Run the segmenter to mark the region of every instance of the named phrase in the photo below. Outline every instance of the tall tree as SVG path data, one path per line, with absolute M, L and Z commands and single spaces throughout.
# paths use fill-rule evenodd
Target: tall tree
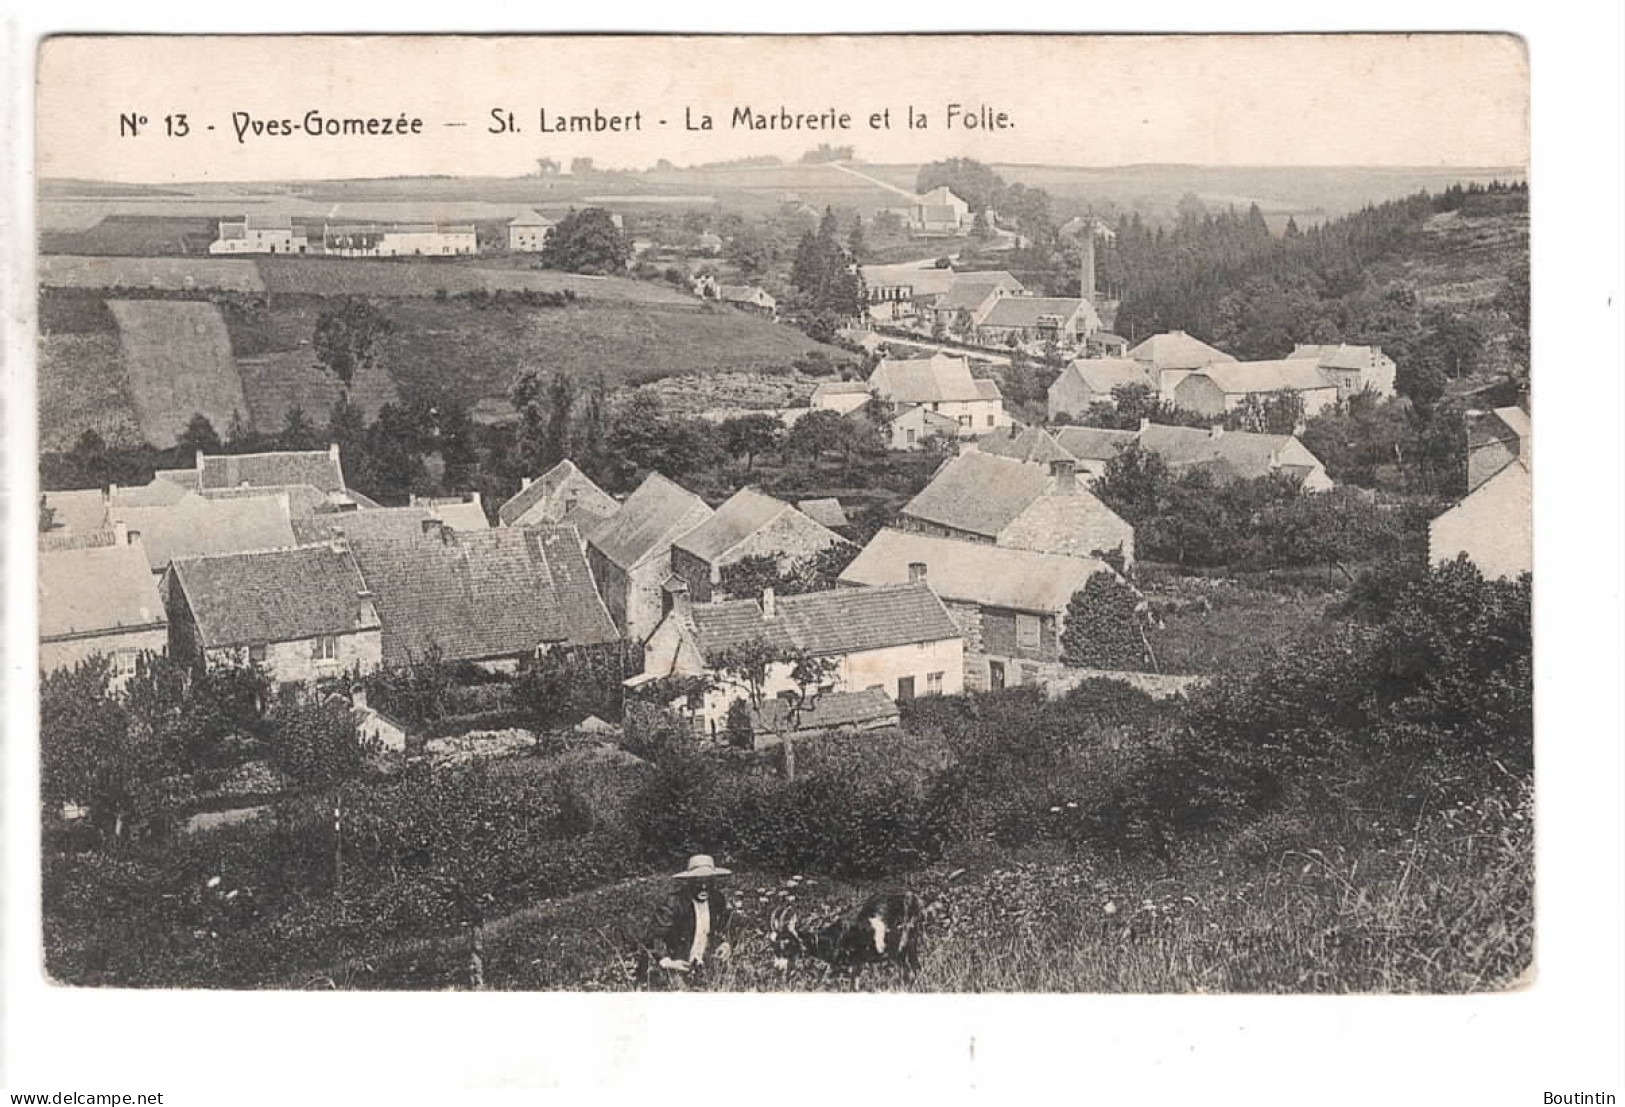
M 589 274 L 617 273 L 623 271 L 630 254 L 630 244 L 607 210 L 596 206 L 577 211 L 573 208 L 550 232 L 540 255 L 540 263 L 547 268 Z
M 183 459 L 190 458 L 200 451 L 210 455 L 216 455 L 222 453 L 222 442 L 211 421 L 200 412 L 190 419 L 177 439 L 176 446 Z
M 344 297 L 336 305 L 318 314 L 312 342 L 318 365 L 337 376 L 345 393 L 351 388 L 356 372 L 374 364 L 379 352 L 379 343 L 393 329 L 390 320 L 367 299 L 359 297 Z

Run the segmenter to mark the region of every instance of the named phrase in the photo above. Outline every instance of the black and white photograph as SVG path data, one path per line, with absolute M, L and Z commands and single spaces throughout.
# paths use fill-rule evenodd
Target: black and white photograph
M 392 992 L 435 1020 L 465 1004 L 610 992 L 674 1012 L 832 996 L 863 1011 L 891 996 L 1515 996 L 1538 987 L 1536 744 L 1534 414 L 1551 392 L 1618 365 L 1532 364 L 1530 52 L 1513 33 L 1123 36 L 58 36 L 38 44 L 33 162 L 32 393 L 36 482 L 8 494 L 11 532 L 33 521 L 34 704 L 9 703 L 8 719 L 37 718 L 37 932 L 18 935 L 56 1003 L 278 992 L 308 1006 Z

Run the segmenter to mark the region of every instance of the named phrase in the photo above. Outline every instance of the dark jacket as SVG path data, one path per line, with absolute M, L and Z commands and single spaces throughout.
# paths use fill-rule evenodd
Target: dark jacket
M 695 929 L 694 901 L 686 889 L 678 889 L 655 911 L 654 936 L 650 944 L 656 955 L 683 961 L 689 960 Z M 728 941 L 732 910 L 723 891 L 712 889 L 709 898 L 710 920 L 706 954 L 708 958 L 721 942 Z

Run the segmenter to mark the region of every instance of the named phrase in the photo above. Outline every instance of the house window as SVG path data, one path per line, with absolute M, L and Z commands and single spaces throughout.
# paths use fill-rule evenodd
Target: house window
M 896 699 L 900 703 L 910 701 L 915 697 L 915 680 L 913 676 L 898 678 L 898 691 Z
M 912 429 L 906 429 L 906 440 L 909 445 L 915 444 L 916 440 L 916 431 Z
M 266 663 L 268 655 L 268 646 L 265 644 L 256 644 L 250 646 L 248 652 L 249 663 L 256 665 L 262 665 Z
M 332 662 L 337 660 L 337 645 L 335 636 L 321 636 L 314 640 L 312 657 L 318 662 Z
M 133 676 L 136 668 L 137 653 L 135 651 L 121 650 L 113 653 L 111 657 L 112 673 L 115 677 L 126 677 Z
M 1025 685 L 1031 685 L 1039 683 L 1040 675 L 1038 666 L 1025 663 L 1021 665 L 1021 682 Z
M 695 691 L 688 694 L 686 702 L 687 708 L 690 712 L 700 712 L 704 706 L 704 692 Z
M 1026 649 L 1037 649 L 1040 644 L 1040 621 L 1038 616 L 1018 613 L 1016 617 L 1016 634 L 1018 647 Z
M 937 695 L 942 695 L 944 688 L 944 672 L 934 672 L 927 675 L 927 690 L 928 694 Z
M 1006 669 L 1004 663 L 997 661 L 989 661 L 989 684 L 990 690 L 997 691 L 1006 687 Z
M 989 428 L 995 426 L 995 415 L 990 413 L 986 417 L 986 424 Z
M 972 418 L 969 414 L 957 416 L 957 421 L 959 425 L 967 428 L 972 426 Z

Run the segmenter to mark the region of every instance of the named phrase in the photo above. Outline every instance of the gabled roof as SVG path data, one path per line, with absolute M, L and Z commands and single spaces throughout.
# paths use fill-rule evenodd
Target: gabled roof
M 138 533 L 152 569 L 158 571 L 177 559 L 295 546 L 296 542 L 292 527 L 288 495 L 275 492 L 257 496 L 212 499 L 189 492 L 174 504 L 110 508 L 109 522 L 122 522 L 131 533 Z
M 1054 433 L 1057 444 L 1077 460 L 1107 461 L 1114 457 L 1125 447 L 1139 440 L 1139 434 L 1135 431 L 1087 427 L 1070 427 L 1058 427 Z
M 741 488 L 701 524 L 675 540 L 671 545 L 694 555 L 707 563 L 714 563 L 743 541 L 786 513 L 801 514 L 789 504 L 751 488 Z M 830 544 L 842 541 L 838 535 L 828 531 Z
M 1520 407 L 1512 406 L 1493 409 L 1493 414 L 1522 442 L 1526 442 L 1530 438 L 1532 426 L 1529 413 Z
M 1075 360 L 1062 372 L 1062 376 L 1071 375 L 1080 380 L 1094 393 L 1109 395 L 1115 387 L 1132 384 L 1144 385 L 1154 391 L 1158 387 L 1154 376 L 1144 363 L 1130 358 L 1088 358 Z
M 1142 448 L 1160 454 L 1171 469 L 1214 467 L 1220 476 L 1250 479 L 1269 475 L 1273 470 L 1272 462 L 1283 448 L 1295 441 L 1293 436 L 1234 431 L 1225 431 L 1217 435 L 1208 430 L 1152 424 L 1139 433 L 1139 441 Z
M 265 486 L 242 488 L 210 488 L 201 490 L 200 494 L 206 499 L 215 500 L 249 498 L 284 494 L 288 495 L 290 514 L 294 518 L 346 510 L 354 498 L 349 493 L 325 493 L 311 485 L 305 484 L 282 486 Z
M 1363 370 L 1373 368 L 1384 355 L 1380 346 L 1344 344 L 1297 344 L 1290 356 L 1294 358 L 1307 358 L 1316 360 L 1321 367 L 1330 369 Z
M 942 296 L 959 280 L 970 274 L 957 273 L 951 269 L 922 268 L 900 265 L 863 265 L 860 270 L 867 288 L 910 287 L 915 297 Z M 994 277 L 1009 275 L 989 273 L 974 275 Z
M 946 293 L 933 305 L 936 311 L 951 311 L 958 310 L 973 312 L 980 308 L 999 291 L 1001 284 L 995 280 L 984 281 L 963 276 L 954 281 Z
M 596 512 L 599 517 L 613 514 L 617 506 L 615 501 L 588 477 L 569 459 L 564 459 L 523 488 L 514 496 L 500 506 L 498 516 L 503 525 L 513 525 L 529 511 L 568 483 L 582 490 L 578 501 L 585 506 L 596 504 L 603 509 Z
M 40 552 L 38 569 L 39 629 L 43 641 L 163 626 L 167 620 L 155 578 L 139 545 L 125 544 Z
M 522 213 L 510 221 L 508 227 L 551 227 L 556 225 L 555 221 L 541 215 L 533 209 Z
M 831 528 L 847 526 L 850 522 L 838 498 L 817 498 L 801 500 L 796 503 L 796 508 L 819 524 Z
M 175 480 L 157 478 L 143 486 L 109 486 L 107 501 L 114 509 L 126 507 L 147 507 L 173 505 L 189 494 L 198 491 L 195 470 L 186 471 L 191 479 L 185 484 Z
M 867 395 L 871 389 L 866 381 L 849 381 L 843 380 L 822 382 L 815 387 L 812 394 L 813 401 L 832 395 Z
M 402 664 L 435 648 L 448 660 L 478 660 L 526 655 L 544 645 L 595 645 L 619 637 L 595 588 L 574 527 L 545 526 L 458 532 L 446 528 L 410 539 L 351 539 L 351 544 L 368 584 L 373 588 L 383 627 L 382 649 L 384 665 Z
M 888 401 L 896 403 L 921 403 L 976 400 L 981 397 L 965 357 L 938 353 L 926 358 L 900 359 L 883 358 L 869 377 L 870 387 Z
M 1011 428 L 1002 428 L 986 435 L 975 442 L 976 451 L 1019 461 L 1046 464 L 1051 460 L 1068 458 L 1073 456 L 1059 445 L 1051 435 L 1039 427 Z
M 1325 373 L 1313 359 L 1289 358 L 1263 361 L 1235 361 L 1210 365 L 1191 375 L 1208 377 L 1224 394 L 1248 394 L 1281 391 L 1303 391 L 1336 387 L 1336 382 Z
M 760 641 L 817 656 L 831 656 L 959 638 L 961 633 L 936 595 L 923 584 L 902 582 L 884 588 L 831 590 L 777 597 L 775 617 L 766 618 L 760 601 L 753 599 L 693 605 L 690 618 L 698 648 L 708 659 L 729 648 Z
M 928 485 L 902 509 L 902 515 L 992 538 L 996 536 L 1043 494 L 1051 478 L 1046 468 L 973 449 L 945 462 Z
M 441 522 L 428 507 L 406 506 L 344 512 L 332 512 L 294 518 L 291 523 L 294 534 L 300 545 L 339 539 L 364 541 L 417 539 L 427 532 L 437 534 Z
M 340 635 L 379 628 L 379 615 L 366 595 L 367 586 L 351 552 L 327 543 L 285 549 L 257 551 L 176 561 L 171 570 L 195 622 L 199 644 L 205 648 L 235 647 Z
M 717 290 L 718 299 L 727 302 L 756 302 L 760 300 L 774 301 L 774 297 L 759 286 L 731 285 L 718 285 Z
M 943 599 L 1032 613 L 1063 612 L 1071 598 L 1096 572 L 1114 572 L 1099 559 L 1050 554 L 886 529 L 882 529 L 840 576 L 840 583 L 849 585 L 882 586 L 909 580 L 910 564 L 924 564 L 926 569 L 925 583 Z
M 710 508 L 699 498 L 658 473 L 651 473 L 621 506 L 618 512 L 593 528 L 586 536 L 589 543 L 610 561 L 623 569 L 631 569 L 651 557 L 664 555 L 675 538 L 693 525 L 684 522 L 695 511 L 711 512 Z
M 1127 351 L 1131 358 L 1149 363 L 1157 369 L 1198 369 L 1216 362 L 1230 362 L 1235 360 L 1232 356 L 1179 330 L 1174 330 L 1149 337 Z
M 951 191 L 947 185 L 940 185 L 918 197 L 917 202 L 941 205 L 949 205 L 956 202 L 960 205 L 969 206 L 964 200 Z
M 279 486 L 297 484 L 310 484 L 324 492 L 344 491 L 345 486 L 337 448 L 324 450 L 276 452 L 232 455 L 202 455 L 200 459 L 199 486 L 203 488 L 229 488 L 241 486 Z
M 1043 316 L 1058 317 L 1063 324 L 1081 313 L 1091 328 L 1098 328 L 1099 320 L 1092 305 L 1083 299 L 1025 296 L 1004 296 L 995 301 L 978 325 L 991 327 L 1036 328 Z
M 1002 400 L 1002 393 L 997 382 L 988 378 L 975 378 L 973 383 L 979 399 L 990 400 Z

